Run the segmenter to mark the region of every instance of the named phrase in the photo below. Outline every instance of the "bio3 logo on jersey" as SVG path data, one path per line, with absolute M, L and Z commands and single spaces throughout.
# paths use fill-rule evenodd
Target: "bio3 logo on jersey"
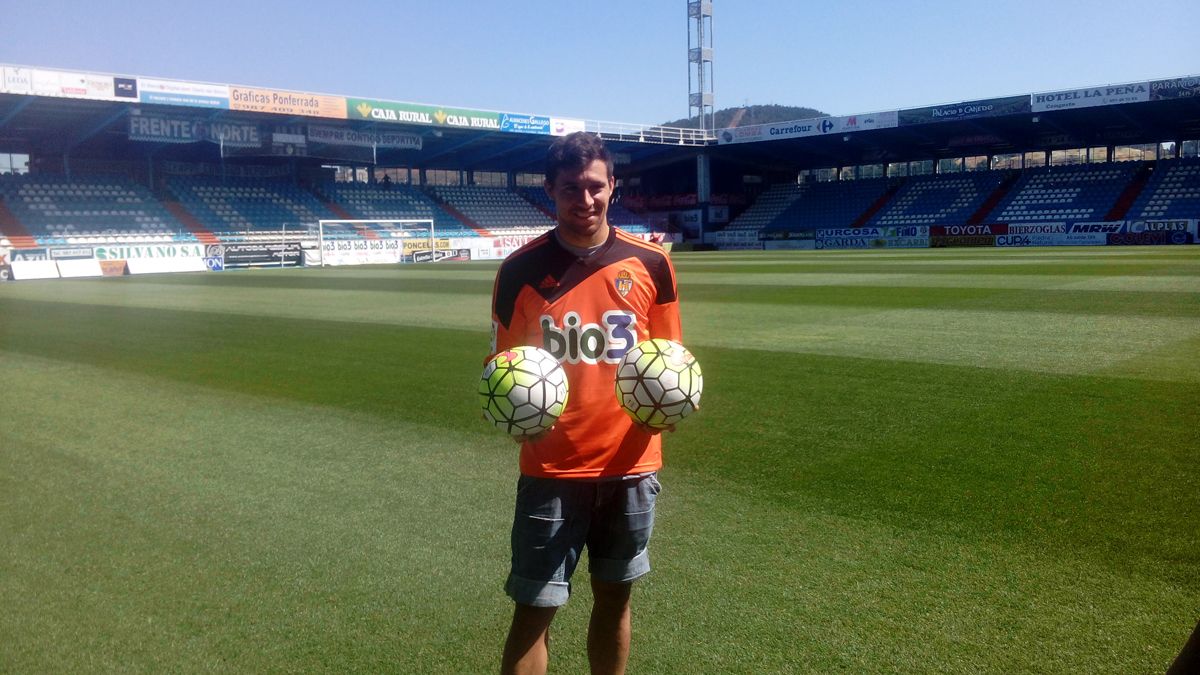
M 636 344 L 635 315 L 628 311 L 612 310 L 602 314 L 602 324 L 583 324 L 578 312 L 569 312 L 563 317 L 565 326 L 559 327 L 552 316 L 542 315 L 539 320 L 542 329 L 543 347 L 561 362 L 595 364 L 601 362 L 615 364 Z

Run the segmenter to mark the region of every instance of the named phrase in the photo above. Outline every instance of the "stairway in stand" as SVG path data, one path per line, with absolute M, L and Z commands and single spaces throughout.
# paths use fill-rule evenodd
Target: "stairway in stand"
M 175 201 L 163 200 L 164 207 L 192 233 L 196 236 L 197 240 L 205 244 L 216 244 L 221 241 L 197 219 L 179 202 Z
M 21 249 L 37 247 L 37 242 L 15 215 L 7 207 L 4 203 L 0 200 L 0 238 L 7 238 L 14 248 Z

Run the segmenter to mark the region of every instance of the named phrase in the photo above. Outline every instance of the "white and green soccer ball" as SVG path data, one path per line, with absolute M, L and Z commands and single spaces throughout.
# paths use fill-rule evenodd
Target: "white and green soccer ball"
M 673 426 L 699 408 L 703 384 L 701 368 L 695 358 L 683 345 L 667 339 L 655 338 L 639 343 L 624 356 L 617 369 L 616 394 L 619 404 L 636 421 L 654 429 L 663 429 Z
M 519 346 L 498 353 L 485 365 L 478 389 L 484 417 L 498 428 L 514 436 L 529 436 L 550 429 L 564 410 L 568 399 L 568 384 L 565 372 L 557 360 L 548 351 L 532 346 Z

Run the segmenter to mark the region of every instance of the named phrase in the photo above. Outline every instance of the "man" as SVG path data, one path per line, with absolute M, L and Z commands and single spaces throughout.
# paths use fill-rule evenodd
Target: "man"
M 607 212 L 614 185 L 612 158 L 599 137 L 581 132 L 557 139 L 548 150 L 544 187 L 555 204 L 557 226 L 510 255 L 499 269 L 493 290 L 493 352 L 520 345 L 544 346 L 563 364 L 570 388 L 568 406 L 551 431 L 521 441 L 520 472 L 512 537 L 512 566 L 505 590 L 516 604 L 502 659 L 503 673 L 545 673 L 548 660 L 549 628 L 557 609 L 568 601 L 575 564 L 586 545 L 594 600 L 588 631 L 588 654 L 592 673 L 624 673 L 631 641 L 631 590 L 633 581 L 650 571 L 647 547 L 653 524 L 655 499 L 660 489 L 656 474 L 661 465 L 661 438 L 653 431 L 637 425 L 619 408 L 614 391 L 616 364 L 638 342 L 654 337 L 681 340 L 674 270 L 664 250 L 609 226 Z

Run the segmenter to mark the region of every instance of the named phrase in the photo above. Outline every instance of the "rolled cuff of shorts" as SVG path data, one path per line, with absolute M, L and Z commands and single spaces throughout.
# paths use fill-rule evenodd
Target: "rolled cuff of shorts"
M 505 590 L 509 597 L 519 604 L 537 607 L 558 607 L 566 604 L 570 594 L 570 586 L 568 582 L 554 581 L 540 581 L 523 578 L 510 573 L 505 585 Z
M 621 583 L 633 581 L 648 573 L 651 569 L 648 550 L 644 549 L 633 558 L 628 560 L 597 559 L 589 558 L 589 571 L 594 579 L 605 582 Z

